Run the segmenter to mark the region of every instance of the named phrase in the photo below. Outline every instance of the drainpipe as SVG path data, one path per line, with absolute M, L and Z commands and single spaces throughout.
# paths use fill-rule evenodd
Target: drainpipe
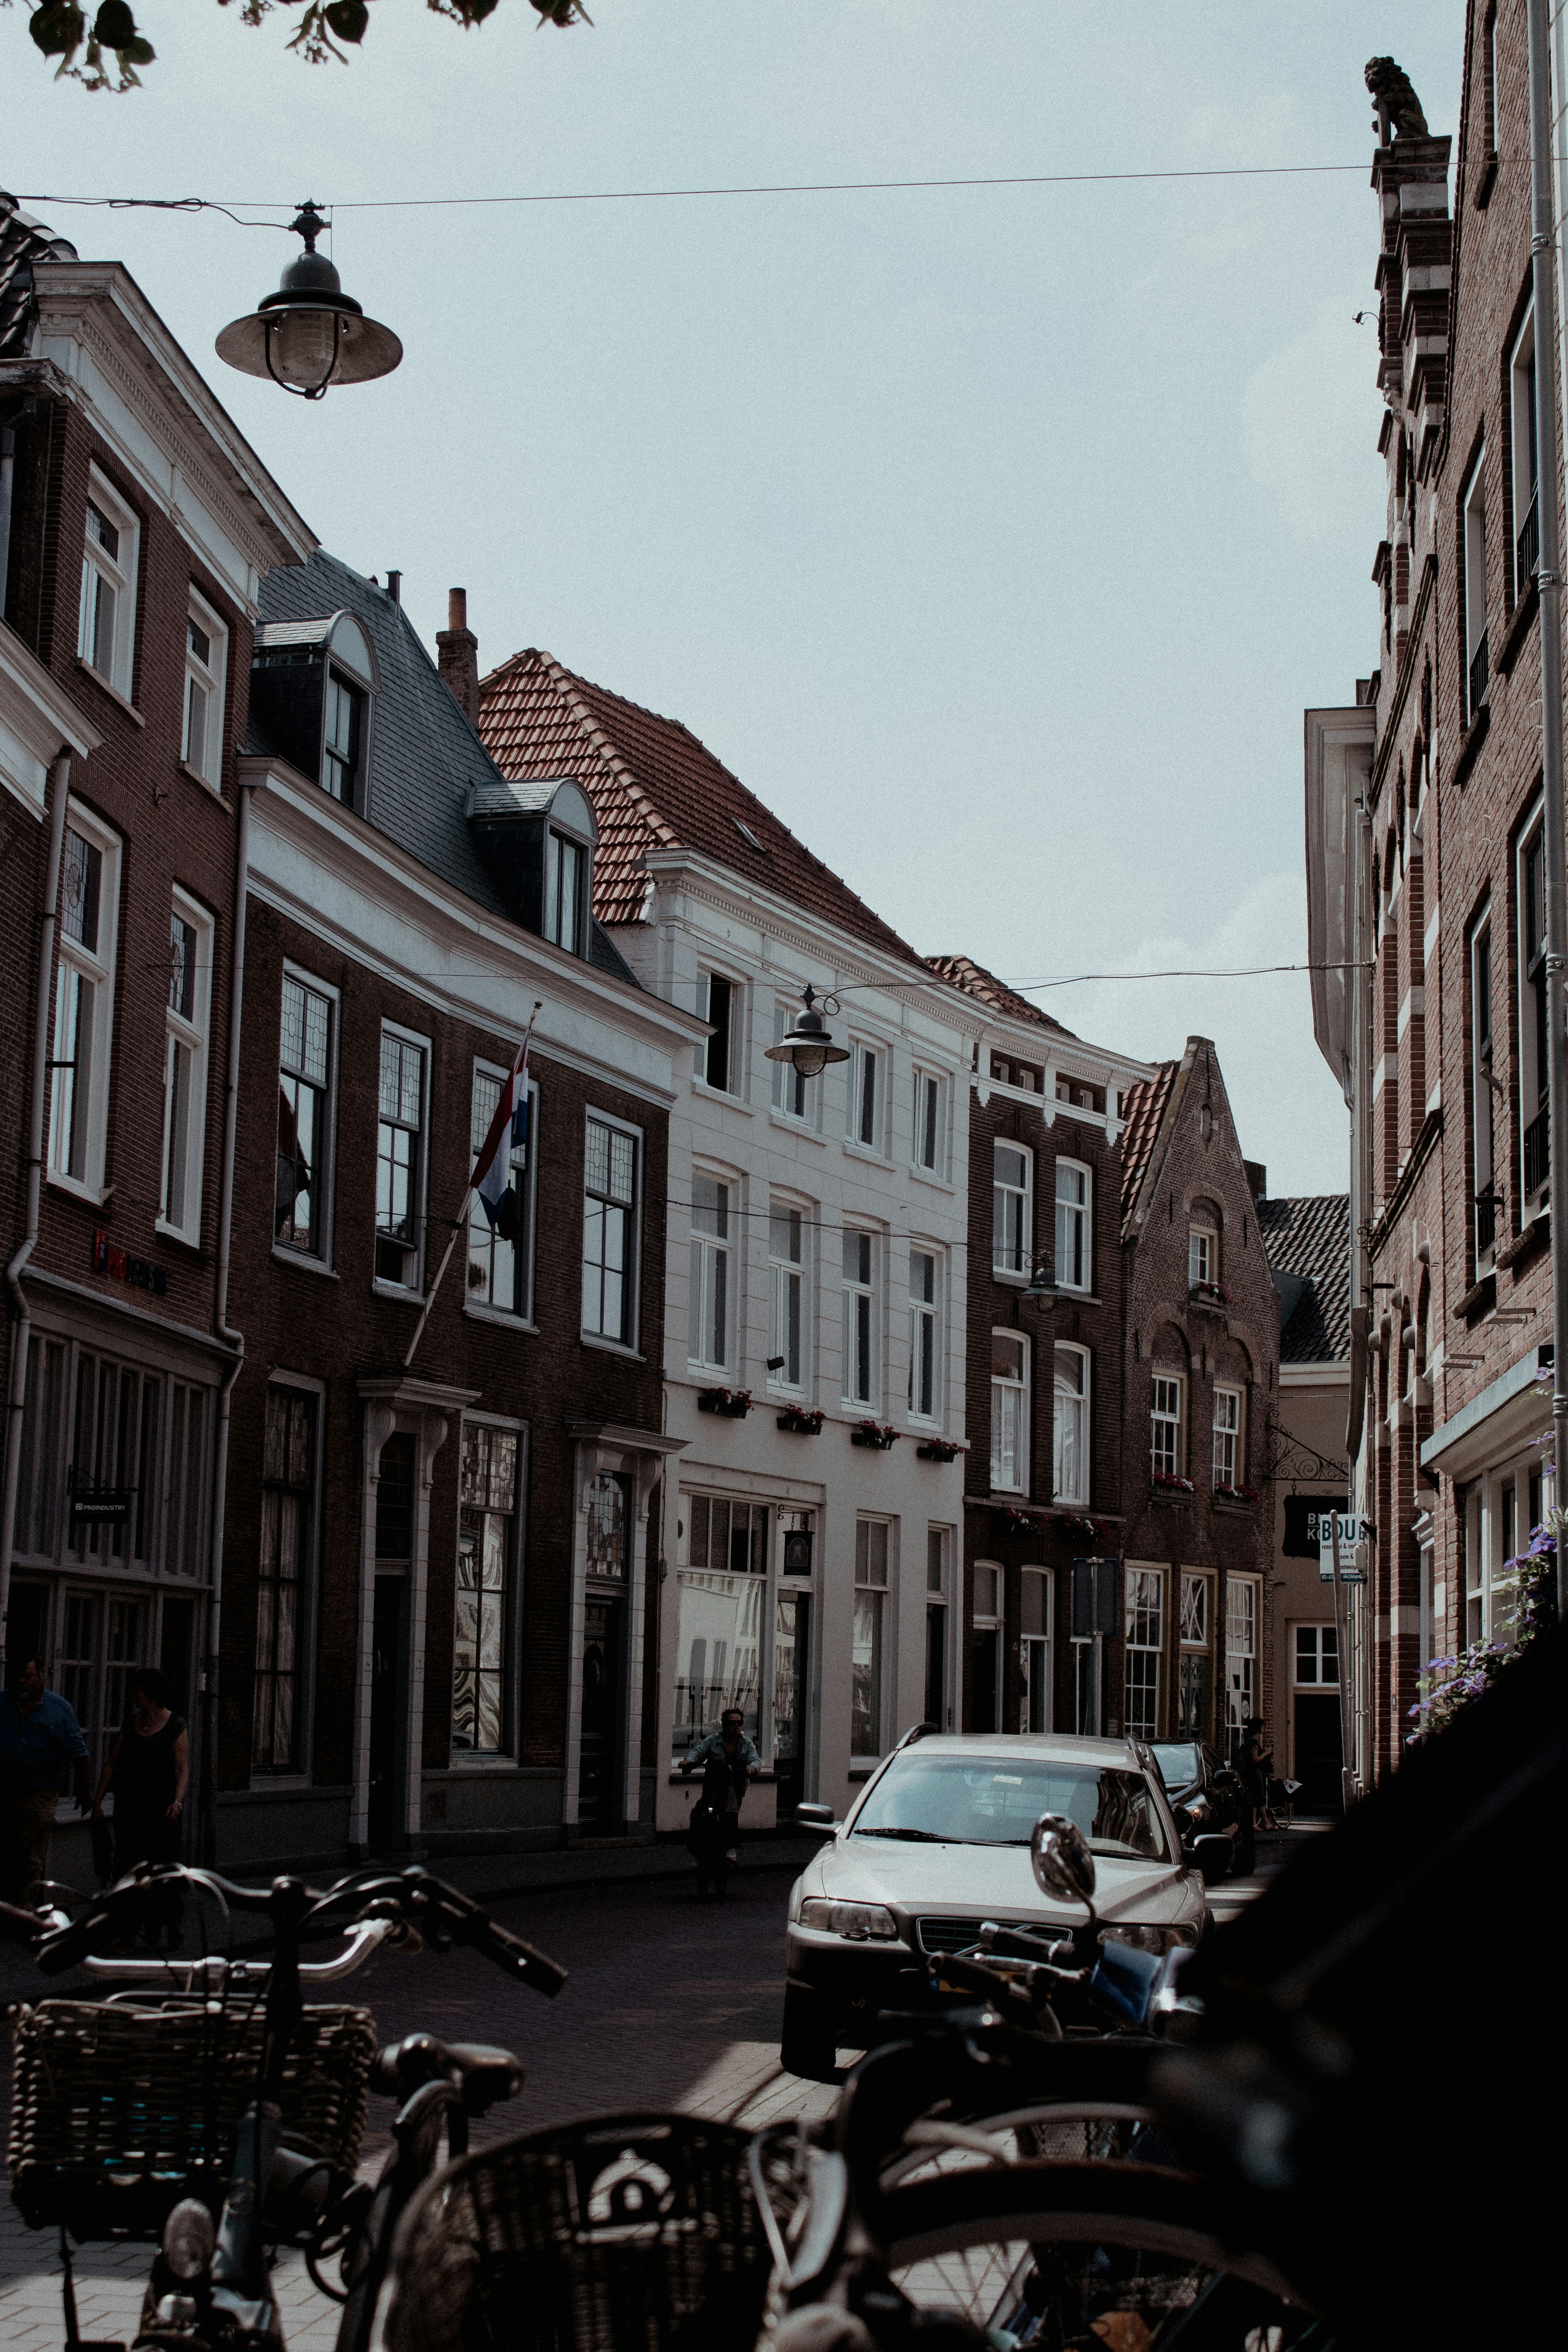
M 1550 1152 L 1549 1177 L 1554 1348 L 1552 1392 L 1553 1504 L 1561 1511 L 1568 1474 L 1568 1033 L 1565 1029 L 1564 965 L 1568 963 L 1568 847 L 1564 835 L 1563 710 L 1563 633 L 1558 415 L 1553 377 L 1558 357 L 1553 252 L 1551 109 L 1545 0 L 1527 0 L 1531 184 L 1531 247 L 1535 315 L 1540 551 L 1538 576 L 1543 793 Z M 1568 1621 L 1568 1541 L 1558 1542 L 1557 1592 L 1560 1618 Z
M 227 1456 L 232 1392 L 245 1361 L 245 1337 L 226 1322 L 231 1250 L 233 1192 L 242 1024 L 250 816 L 253 785 L 242 778 L 238 796 L 229 1028 L 226 1080 L 214 1320 L 215 1336 L 235 1351 L 220 1387 L 215 1449 L 206 1667 L 202 1693 L 203 1731 L 203 1817 L 200 1840 L 207 1861 L 216 1859 L 216 1759 Z
M 47 786 L 51 796 L 49 842 L 38 960 L 27 1139 L 26 1228 L 22 1243 L 6 1267 L 5 1278 L 14 1318 L 5 1444 L 4 1486 L 0 1497 L 0 1685 L 5 1677 L 5 1615 L 8 1606 L 30 1334 L 30 1310 L 22 1278 L 37 1244 L 40 1223 L 44 1107 L 49 1031 L 51 987 L 70 760 L 63 748 L 50 766 Z

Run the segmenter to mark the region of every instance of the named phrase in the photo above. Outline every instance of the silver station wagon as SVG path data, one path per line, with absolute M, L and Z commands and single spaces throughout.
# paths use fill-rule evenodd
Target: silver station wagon
M 879 2010 L 916 2010 L 931 2001 L 928 1958 L 973 1944 L 984 1920 L 1034 1929 L 1085 1926 L 1084 1908 L 1042 1894 L 1031 1868 L 1029 1840 L 1036 1822 L 1047 1811 L 1069 1816 L 1088 1837 L 1097 1866 L 1096 1905 L 1103 1932 L 1155 1952 L 1198 1941 L 1207 1919 L 1202 1875 L 1184 1860 L 1174 1818 L 1150 1748 L 1130 1739 L 1064 1736 L 925 1734 L 907 1739 L 876 1771 L 841 1824 L 831 1822 L 826 1808 L 802 1807 L 797 1817 L 828 1841 L 794 1885 L 788 1912 L 786 1980 L 781 2057 L 786 2070 L 821 2081 L 832 2077 L 836 2045 L 867 2046 Z

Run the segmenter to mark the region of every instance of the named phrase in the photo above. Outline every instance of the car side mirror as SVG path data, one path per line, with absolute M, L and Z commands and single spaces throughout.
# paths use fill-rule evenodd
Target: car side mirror
M 1203 1877 L 1205 1885 L 1216 1884 L 1226 1876 L 1231 1864 L 1233 1851 L 1230 1839 L 1226 1835 L 1199 1835 L 1193 1843 L 1192 1856 Z
M 1041 1891 L 1059 1900 L 1083 1903 L 1089 1912 L 1090 1925 L 1094 1922 L 1093 1896 L 1096 1886 L 1096 1871 L 1092 1853 L 1081 1829 L 1067 1815 L 1049 1813 L 1040 1816 L 1031 1834 L 1030 1852 L 1033 1874 Z
M 796 1805 L 794 1817 L 797 1825 L 808 1832 L 825 1837 L 833 1837 L 840 1825 L 834 1816 L 831 1808 L 825 1804 L 814 1802 L 801 1802 Z

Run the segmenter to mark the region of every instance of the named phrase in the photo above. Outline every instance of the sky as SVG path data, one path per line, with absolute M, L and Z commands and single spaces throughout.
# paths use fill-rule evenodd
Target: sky
M 1177 1054 L 1190 1032 L 1215 1038 L 1243 1143 L 1276 1194 L 1343 1190 L 1349 1152 L 1343 1099 L 1313 1045 L 1306 976 L 1176 981 L 1120 975 L 1304 961 L 1302 709 L 1349 702 L 1377 656 L 1372 558 L 1384 530 L 1375 338 L 1376 213 L 1365 58 L 1392 53 L 1410 74 L 1435 132 L 1458 129 L 1461 0 L 1262 9 L 1233 0 L 1068 5 L 1062 0 L 592 0 L 593 26 L 558 33 L 516 0 L 468 33 L 410 0 L 374 0 L 366 42 L 347 68 L 290 58 L 282 8 L 254 32 L 214 0 L 136 0 L 159 59 L 124 98 L 51 80 L 18 8 L 0 9 L 0 84 L 11 92 L 0 179 L 87 257 L 121 258 L 323 543 L 367 574 L 401 568 L 409 614 L 432 645 L 451 584 L 464 585 L 484 669 L 524 645 L 686 724 L 921 952 L 966 952 L 1014 982 L 1111 973 L 1033 998 L 1081 1035 L 1139 1056 Z M 211 214 L 76 209 L 61 197 L 199 195 L 282 222 L 306 195 L 333 208 L 331 250 L 348 290 L 403 337 L 406 359 L 390 378 L 308 404 L 224 368 L 213 338 L 274 286 L 292 241 Z M 1355 165 L 1339 173 L 1041 186 L 510 205 L 409 200 L 1053 173 L 1226 171 L 1281 164 Z

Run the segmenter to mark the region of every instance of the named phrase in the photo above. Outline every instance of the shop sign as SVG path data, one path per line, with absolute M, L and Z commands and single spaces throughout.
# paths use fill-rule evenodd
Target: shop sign
M 783 1573 L 792 1577 L 808 1577 L 812 1571 L 813 1531 L 797 1529 L 784 1531 L 783 1542 Z
M 163 1297 L 167 1292 L 167 1273 L 165 1269 L 132 1255 L 112 1244 L 102 1230 L 94 1234 L 92 1255 L 92 1270 Z
M 1367 1580 L 1372 1529 L 1370 1521 L 1352 1513 L 1324 1512 L 1315 1515 L 1319 1549 L 1320 1577 L 1321 1583 L 1331 1584 L 1334 1580 L 1333 1533 L 1337 1519 L 1340 1581 L 1345 1584 L 1363 1584 Z M 1312 1516 L 1309 1517 L 1309 1528 L 1313 1525 Z
M 87 1526 L 123 1526 L 129 1519 L 135 1489 L 129 1487 L 115 1487 L 100 1485 L 88 1476 L 79 1476 L 73 1468 L 68 1469 L 67 1483 L 70 1520 L 73 1528 Z

